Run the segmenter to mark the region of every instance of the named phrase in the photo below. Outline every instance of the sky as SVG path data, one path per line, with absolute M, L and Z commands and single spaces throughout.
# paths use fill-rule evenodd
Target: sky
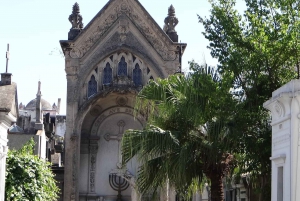
M 58 98 L 62 98 L 61 114 L 66 114 L 66 74 L 64 68 L 64 59 L 59 53 L 60 45 L 58 40 L 67 40 L 68 32 L 71 27 L 68 18 L 72 11 L 72 6 L 76 1 L 72 0 L 0 0 L 1 9 L 0 16 L 1 21 L 0 32 L 0 73 L 5 72 L 6 64 L 6 56 L 7 43 L 10 43 L 10 58 L 8 68 L 8 72 L 13 74 L 13 82 L 17 82 L 18 92 L 18 102 L 26 105 L 28 102 L 36 97 L 39 79 L 41 82 L 42 98 L 50 102 L 50 104 L 57 103 Z M 217 60 L 211 58 L 209 49 L 207 47 L 209 43 L 202 34 L 204 30 L 202 25 L 198 21 L 197 14 L 202 17 L 209 16 L 210 5 L 207 0 L 139 0 L 144 7 L 158 24 L 163 27 L 165 18 L 168 12 L 168 8 L 171 4 L 175 7 L 176 15 L 179 21 L 176 30 L 179 36 L 179 42 L 187 43 L 187 47 L 183 56 L 183 70 L 188 70 L 188 61 L 194 60 L 199 63 L 205 62 L 209 65 L 214 66 L 217 64 Z M 109 0 L 77 0 L 83 20 L 85 26 L 102 8 Z

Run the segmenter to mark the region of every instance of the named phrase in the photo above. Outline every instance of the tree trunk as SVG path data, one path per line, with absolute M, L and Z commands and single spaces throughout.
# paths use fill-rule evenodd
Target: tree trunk
M 211 201 L 224 201 L 224 192 L 222 178 L 223 178 L 221 175 L 217 174 L 212 174 L 210 175 L 211 185 Z

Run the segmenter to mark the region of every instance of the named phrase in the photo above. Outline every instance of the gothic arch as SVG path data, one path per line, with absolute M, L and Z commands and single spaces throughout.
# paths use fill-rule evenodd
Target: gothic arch
M 142 59 L 138 56 L 131 53 L 132 52 L 119 51 L 115 51 L 114 53 L 109 55 L 98 63 L 88 75 L 85 82 L 86 90 L 81 96 L 84 99 L 81 99 L 81 104 L 83 104 L 93 97 L 98 95 L 105 91 L 118 86 L 118 84 L 129 86 L 127 87 L 131 89 L 136 89 L 136 91 L 140 91 L 141 87 L 148 83 L 149 76 L 152 71 L 150 66 Z M 122 78 L 118 75 L 119 61 L 123 58 L 127 64 L 127 75 L 120 76 L 124 78 Z M 90 93 L 89 88 L 89 84 L 93 75 L 94 75 L 95 79 L 97 83 L 97 88 L 96 93 Z M 109 72 L 110 80 L 105 76 L 109 73 L 107 72 L 108 66 L 110 66 Z M 121 78 L 123 84 L 119 83 Z
M 128 56 L 134 55 L 142 60 L 150 69 L 153 76 L 154 77 L 161 77 L 161 78 L 165 77 L 165 73 L 158 63 L 152 59 L 145 55 L 134 49 L 122 46 L 121 47 L 117 47 L 116 46 L 114 50 L 107 50 L 105 55 L 95 55 L 95 58 L 91 64 L 86 66 L 86 63 L 84 66 L 79 72 L 78 77 L 80 77 L 84 79 L 82 80 L 86 80 L 88 76 L 89 75 L 85 72 L 90 72 L 101 63 L 112 55 L 114 55 L 113 57 L 113 61 L 117 60 L 118 61 L 119 60 L 121 56 L 120 55 L 116 57 L 115 55 L 117 54 L 126 55 L 125 52 L 130 55 L 127 56 L 132 62 L 132 56 L 131 58 Z M 113 74 L 115 77 L 117 73 L 115 68 L 115 64 L 113 64 Z

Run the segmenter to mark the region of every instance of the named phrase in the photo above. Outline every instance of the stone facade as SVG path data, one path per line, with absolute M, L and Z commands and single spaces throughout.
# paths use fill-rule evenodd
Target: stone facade
M 69 34 L 69 40 L 60 41 L 65 57 L 65 69 L 67 76 L 67 106 L 65 146 L 64 200 L 72 201 L 87 200 L 104 200 L 108 201 L 117 199 L 118 192 L 113 187 L 112 181 L 114 177 L 128 178 L 127 183 L 121 193 L 123 201 L 140 200 L 134 190 L 134 178 L 137 172 L 137 160 L 130 161 L 125 168 L 120 168 L 120 142 L 123 132 L 127 129 L 142 129 L 145 124 L 145 120 L 141 114 L 134 118 L 133 109 L 136 95 L 140 89 L 148 83 L 150 79 L 163 78 L 180 71 L 181 56 L 186 45 L 175 41 L 163 30 L 156 23 L 149 14 L 137 0 L 110 0 L 86 27 L 82 27 L 82 17 L 79 12 L 79 5 L 75 4 L 69 19 L 72 25 Z M 170 31 L 174 37 L 176 23 L 170 21 L 168 25 L 174 27 Z M 175 18 L 175 13 L 171 13 L 171 17 Z
M 286 201 L 284 200 L 295 201 L 300 200 L 299 184 L 300 176 L 300 152 L 299 147 L 300 135 L 299 131 L 300 127 L 300 80 L 293 80 L 272 93 L 272 98 L 264 103 L 264 107 L 271 111 L 272 119 L 271 125 L 272 127 L 272 155 L 270 159 L 272 162 L 272 201 Z

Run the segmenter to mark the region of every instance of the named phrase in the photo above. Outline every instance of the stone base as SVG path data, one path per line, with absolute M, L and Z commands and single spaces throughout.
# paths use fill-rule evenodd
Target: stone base
M 175 32 L 167 32 L 167 34 L 173 42 L 178 42 L 178 34 Z
M 77 36 L 77 34 L 78 36 L 81 31 L 80 29 L 71 29 L 68 34 L 68 40 L 72 40 L 76 38 Z
M 12 81 L 11 79 L 12 75 L 11 73 L 1 73 L 1 80 L 0 85 L 4 86 L 5 85 L 11 85 Z

